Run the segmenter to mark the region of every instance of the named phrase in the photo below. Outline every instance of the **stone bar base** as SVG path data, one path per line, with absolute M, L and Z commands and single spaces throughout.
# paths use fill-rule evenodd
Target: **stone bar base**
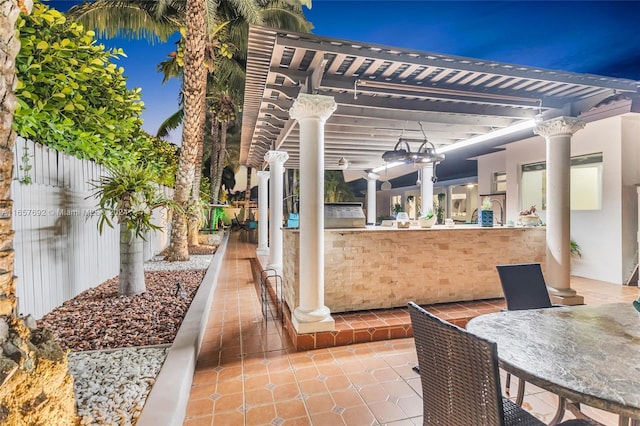
M 332 315 L 335 321 L 335 331 L 298 332 L 294 326 L 291 313 L 286 303 L 281 300 L 279 292 L 279 286 L 273 276 L 268 276 L 265 290 L 268 306 L 262 312 L 270 321 L 282 321 L 283 331 L 290 337 L 294 351 L 302 351 L 385 340 L 409 338 L 413 336 L 413 331 L 407 307 L 381 310 L 369 310 L 337 314 Z M 484 313 L 497 312 L 507 307 L 503 299 L 494 299 L 489 301 L 480 301 L 433 305 L 425 307 L 447 321 L 460 327 L 464 327 L 471 318 Z M 263 265 L 269 260 L 265 258 L 257 258 L 252 260 L 257 294 L 260 298 L 260 281 L 264 275 Z
M 545 268 L 546 242 L 545 227 L 491 228 L 463 225 L 450 228 L 440 225 L 425 230 L 415 225 L 407 229 L 380 226 L 357 229 L 325 229 L 324 303 L 335 317 L 335 313 L 398 307 L 405 307 L 409 300 L 422 305 L 499 298 L 504 297 L 495 265 L 538 262 Z M 298 307 L 300 279 L 299 246 L 298 230 L 284 229 L 283 295 L 288 306 L 293 310 Z

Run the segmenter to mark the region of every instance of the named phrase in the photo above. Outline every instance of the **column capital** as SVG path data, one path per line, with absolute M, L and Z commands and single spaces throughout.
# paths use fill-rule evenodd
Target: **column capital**
M 573 117 L 567 117 L 561 116 L 538 124 L 534 129 L 534 133 L 546 137 L 558 136 L 563 135 L 570 136 L 584 127 L 586 123 L 583 121 Z
M 256 172 L 258 178 L 261 179 L 269 179 L 270 175 L 270 172 L 265 170 L 261 170 Z
M 291 117 L 297 120 L 308 118 L 315 118 L 322 121 L 326 121 L 336 109 L 337 105 L 333 97 L 329 96 L 308 94 L 300 93 L 289 111 Z
M 379 179 L 380 177 L 380 175 L 373 172 L 367 172 L 366 176 L 364 177 L 368 180 L 373 180 L 375 181 Z
M 270 164 L 278 163 L 283 163 L 287 161 L 289 157 L 287 152 L 283 151 L 278 151 L 270 150 L 265 154 L 264 159 L 266 161 Z

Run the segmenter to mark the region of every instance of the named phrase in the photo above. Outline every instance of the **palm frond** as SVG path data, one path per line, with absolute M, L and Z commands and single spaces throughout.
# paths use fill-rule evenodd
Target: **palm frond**
M 156 16 L 156 9 L 159 2 L 146 0 L 94 0 L 96 1 L 75 6 L 68 11 L 67 15 L 88 28 L 96 28 L 99 36 L 108 38 L 121 37 L 132 39 L 145 39 L 152 43 L 159 41 L 165 41 L 178 30 L 182 16 L 174 9 L 160 16 Z
M 215 80 L 212 84 L 219 88 L 227 88 L 234 92 L 243 92 L 245 85 L 246 75 L 244 67 L 235 60 L 225 58 L 218 61 L 216 71 L 214 75 Z
M 278 7 L 277 5 L 271 5 L 261 11 L 261 14 L 265 24 L 268 26 L 297 32 L 306 33 L 310 32 L 313 28 L 313 24 L 311 22 L 307 21 L 301 11 L 294 11 L 287 8 Z
M 261 9 L 259 5 L 256 1 L 252 0 L 227 0 L 240 18 L 249 24 L 262 25 L 263 21 L 260 13 Z
M 156 134 L 157 137 L 167 137 L 170 131 L 175 129 L 179 127 L 182 122 L 184 118 L 184 109 L 180 107 L 180 109 L 163 121 L 160 125 Z
M 163 77 L 162 84 L 166 82 L 171 78 L 182 78 L 182 68 L 178 63 L 175 57 L 171 57 L 166 60 L 159 63 L 156 67 L 157 71 L 162 73 Z

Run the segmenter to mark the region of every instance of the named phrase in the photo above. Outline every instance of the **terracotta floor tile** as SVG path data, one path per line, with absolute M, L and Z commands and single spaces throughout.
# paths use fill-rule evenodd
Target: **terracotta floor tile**
M 413 338 L 372 341 L 373 336 L 412 334 L 407 307 L 335 314 L 336 330 L 331 335 L 335 341 L 348 346 L 313 349 L 317 336 L 311 334 L 293 337 L 307 350 L 294 351 L 289 333 L 293 331 L 287 306 L 284 327 L 274 312 L 281 308 L 269 300 L 268 320 L 263 320 L 261 307 L 252 278 L 250 259 L 254 257 L 256 246 L 243 241 L 233 232 L 229 241 L 194 377 L 184 426 L 286 425 L 291 426 L 349 426 L 372 425 L 407 426 L 422 424 L 421 380 L 412 368 L 417 362 Z M 635 300 L 638 296 L 638 287 L 624 287 L 576 277 L 571 277 L 572 286 L 585 297 L 585 303 L 597 303 Z M 464 323 L 472 316 L 502 310 L 506 306 L 502 299 L 432 305 L 428 309 L 457 323 Z M 527 383 L 525 405 L 540 419 L 549 422 L 555 410 L 557 397 Z M 586 407 L 588 412 L 607 426 L 617 426 L 617 416 Z M 354 333 L 359 333 L 366 343 L 353 344 Z M 516 394 L 517 386 L 513 378 L 512 395 Z
M 376 418 L 380 423 L 385 423 L 393 421 L 400 420 L 406 418 L 406 416 L 402 409 L 395 404 L 389 401 L 384 401 L 371 404 L 367 404 L 369 408 Z
M 267 373 L 263 375 L 249 376 L 245 377 L 244 381 L 244 385 L 245 391 L 260 389 L 265 389 L 271 382 L 270 377 Z
M 294 368 L 294 373 L 298 381 L 302 381 L 314 379 L 321 375 L 317 368 L 313 366 L 298 368 Z
M 207 398 L 216 392 L 216 388 L 215 384 L 197 384 L 192 386 L 190 392 L 190 399 L 194 399 L 194 400 Z
M 243 405 L 244 399 L 243 393 L 235 393 L 231 394 L 227 394 L 219 395 L 219 397 L 213 401 L 214 405 L 214 413 L 218 413 L 226 411 L 235 411 L 241 409 Z
M 349 390 L 337 391 L 331 392 L 331 395 L 336 405 L 346 408 L 355 407 L 359 406 L 364 405 L 364 402 L 361 393 L 360 393 L 354 389 L 347 389 Z
M 361 405 L 353 407 L 347 408 L 343 411 L 341 415 L 346 425 L 373 425 L 377 424 L 375 417 L 369 409 L 364 405 Z
M 305 395 L 323 394 L 329 392 L 329 390 L 323 380 L 312 379 L 310 380 L 306 380 L 298 382 L 301 392 Z
M 351 387 L 351 383 L 348 378 L 343 375 L 335 375 L 327 378 L 324 383 L 331 393 L 332 392 L 348 389 Z
M 200 370 L 196 368 L 193 379 L 193 385 L 217 383 L 219 372 L 215 370 L 211 369 L 200 369 Z
M 389 396 L 386 389 L 382 385 L 378 383 L 374 383 L 360 388 L 359 392 L 362 398 L 367 405 L 371 404 L 383 402 L 387 400 Z
M 218 374 L 218 380 L 237 380 L 241 378 L 242 374 L 242 366 L 240 365 L 232 366 L 230 367 L 223 363 L 220 368 Z
M 191 418 L 205 416 L 211 416 L 213 412 L 214 402 L 210 399 L 194 399 L 189 401 L 187 406 L 186 413 L 186 418 Z
M 381 385 L 388 395 L 396 398 L 400 398 L 411 397 L 416 395 L 415 391 L 403 380 L 398 380 L 391 382 L 385 382 L 381 383 Z
M 244 386 L 242 381 L 233 379 L 234 380 L 221 380 L 216 382 L 215 393 L 222 395 L 242 392 Z
M 226 412 L 222 413 L 216 413 L 213 418 L 212 426 L 234 426 L 241 425 L 245 423 L 244 418 L 244 414 L 240 412 Z
M 184 423 L 182 424 L 185 426 L 212 426 L 213 416 L 208 416 L 189 419 L 186 419 Z
M 396 371 L 391 367 L 386 367 L 388 368 L 377 369 L 372 372 L 373 376 L 380 382 L 395 381 L 400 378 Z
M 316 414 L 321 413 L 330 412 L 332 408 L 336 405 L 336 403 L 330 394 L 325 393 L 321 394 L 311 395 L 306 397 L 304 402 L 310 414 Z
M 272 390 L 275 401 L 293 399 L 299 396 L 301 393 L 300 389 L 297 383 L 287 383 L 289 384 L 277 385 Z
M 276 410 L 274 405 L 262 405 L 264 406 L 251 407 L 246 411 L 245 416 L 246 420 L 246 424 L 251 425 L 258 425 L 271 424 L 276 417 Z
M 335 413 L 331 412 L 326 412 L 324 413 L 316 414 L 311 416 L 311 419 L 313 426 L 333 426 L 346 425 L 340 414 Z
M 411 417 L 418 416 L 422 415 L 423 409 L 423 402 L 421 397 L 415 394 L 408 397 L 403 397 L 399 399 L 396 404 L 400 407 L 407 417 Z
M 247 390 L 244 395 L 245 395 L 245 403 L 250 406 L 255 406 L 269 404 L 274 404 L 274 400 L 272 391 L 265 389 L 258 389 L 254 390 Z
M 285 419 L 282 424 L 282 426 L 310 426 L 312 425 L 310 419 L 306 416 L 308 415 L 304 414 L 306 415 L 298 418 L 290 419 Z
M 308 415 L 307 414 L 307 410 L 304 404 L 301 400 L 291 400 L 287 401 L 276 401 L 276 413 L 280 419 L 293 419 Z

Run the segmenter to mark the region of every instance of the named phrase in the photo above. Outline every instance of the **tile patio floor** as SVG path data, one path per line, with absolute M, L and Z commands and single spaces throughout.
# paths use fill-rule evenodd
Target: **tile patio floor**
M 422 425 L 422 408 L 420 378 L 411 368 L 417 363 L 413 339 L 407 338 L 354 344 L 330 348 L 295 352 L 291 340 L 278 319 L 264 320 L 251 269 L 250 259 L 255 256 L 255 244 L 243 242 L 238 233 L 233 233 L 228 244 L 210 314 L 208 327 L 198 360 L 184 423 L 184 426 L 331 425 Z M 572 287 L 585 297 L 585 303 L 590 304 L 633 300 L 638 297 L 638 287 L 625 287 L 572 277 Z M 528 383 L 524 406 L 542 420 L 548 422 L 554 414 L 556 397 Z M 445 318 L 460 318 L 460 312 L 476 308 L 453 303 L 447 307 L 440 306 L 440 314 Z M 617 425 L 617 416 L 593 409 L 585 408 L 590 415 L 607 425 Z M 354 316 L 340 319 L 342 327 L 350 321 L 385 321 L 385 313 L 376 311 L 376 315 Z M 482 312 L 500 309 L 505 305 L 498 300 L 482 304 Z

